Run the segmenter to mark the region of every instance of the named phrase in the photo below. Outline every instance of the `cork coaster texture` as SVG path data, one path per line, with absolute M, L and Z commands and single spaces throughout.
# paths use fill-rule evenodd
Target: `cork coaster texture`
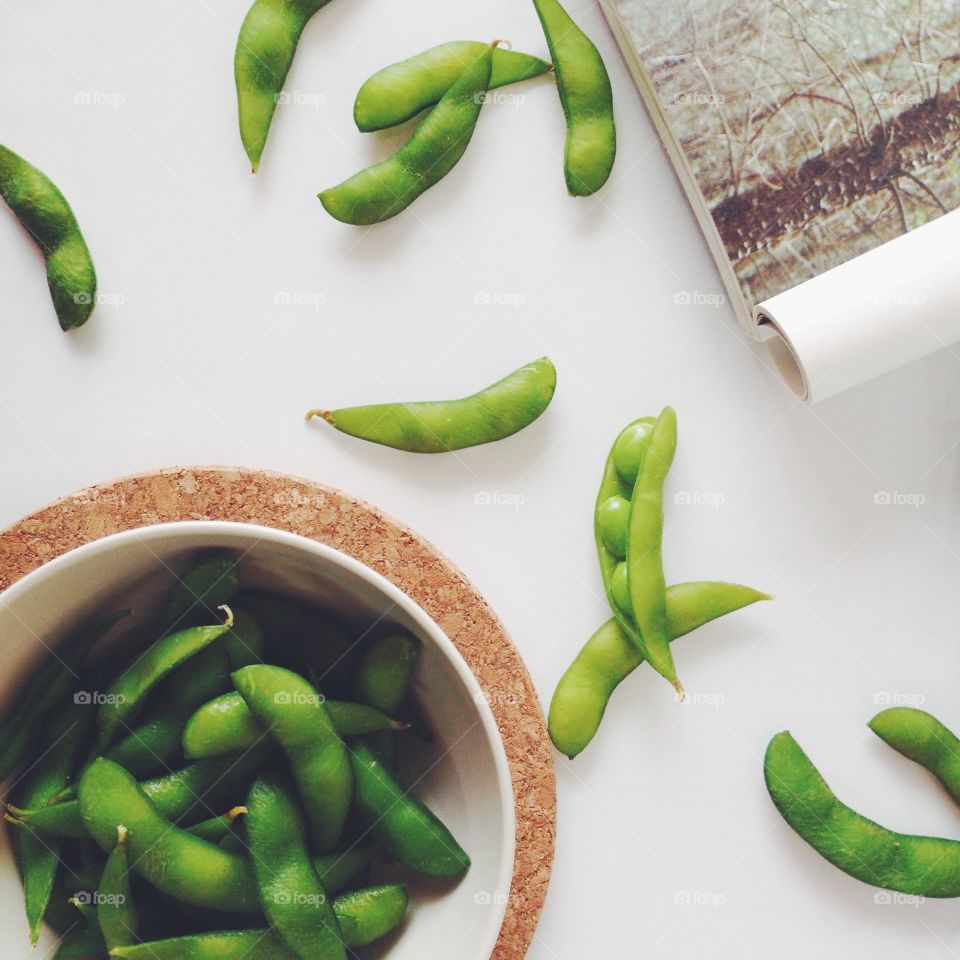
M 511 891 L 493 960 L 520 960 L 529 949 L 546 895 L 554 849 L 556 813 L 555 777 L 550 743 L 539 703 L 524 663 L 492 609 L 458 569 L 425 540 L 369 505 L 334 489 L 309 481 L 274 473 L 221 467 L 174 469 L 140 475 L 84 489 L 30 515 L 0 533 L 0 591 L 49 560 L 89 542 L 123 530 L 158 523 L 189 520 L 223 520 L 258 524 L 302 535 L 345 552 L 385 576 L 423 608 L 457 647 L 488 697 L 502 737 L 512 776 L 516 815 L 516 851 Z

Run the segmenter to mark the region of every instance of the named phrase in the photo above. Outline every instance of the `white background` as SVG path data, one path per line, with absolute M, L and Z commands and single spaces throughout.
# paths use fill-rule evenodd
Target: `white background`
M 532 6 L 508 0 L 458 5 L 430 0 L 335 0 L 308 25 L 287 88 L 297 101 L 279 109 L 259 177 L 251 178 L 236 130 L 232 55 L 246 1 L 86 4 L 0 0 L 0 140 L 44 168 L 70 198 L 95 256 L 104 302 L 82 331 L 61 335 L 50 305 L 40 260 L 11 215 L 0 215 L 0 520 L 5 524 L 78 487 L 137 471 L 182 464 L 231 464 L 285 471 L 331 484 L 374 502 L 436 543 L 484 591 L 521 649 L 544 701 L 580 645 L 607 616 L 591 541 L 592 502 L 608 447 L 622 424 L 671 402 L 680 414 L 681 446 L 668 488 L 667 579 L 726 578 L 770 589 L 779 599 L 706 628 L 676 647 L 681 677 L 700 703 L 677 707 L 666 684 L 644 670 L 620 689 L 596 742 L 573 764 L 558 757 L 560 821 L 556 871 L 531 958 L 806 958 L 815 947 L 833 957 L 946 958 L 960 955 L 960 911 L 954 903 L 876 904 L 873 891 L 828 866 L 790 832 L 769 803 L 760 773 L 763 750 L 772 733 L 789 726 L 844 799 L 893 828 L 958 836 L 957 812 L 925 775 L 882 745 L 864 726 L 883 700 L 912 699 L 959 729 L 957 624 L 960 524 L 956 498 L 960 421 L 960 364 L 947 351 L 813 409 L 801 406 L 738 333 L 700 234 L 600 15 L 583 0 L 576 14 L 606 56 L 615 88 L 620 150 L 612 182 L 594 199 L 569 199 L 562 180 L 563 117 L 549 77 L 510 90 L 520 101 L 486 106 L 473 144 L 456 170 L 405 214 L 371 230 L 342 226 L 326 216 L 314 194 L 395 148 L 399 137 L 361 135 L 352 128 L 351 103 L 359 83 L 378 68 L 441 41 L 506 37 L 520 50 L 546 52 Z M 546 352 L 559 367 L 559 391 L 546 417 L 512 440 L 455 455 L 420 458 L 352 441 L 301 417 L 308 407 L 461 395 Z M 512 504 L 483 505 L 483 493 Z

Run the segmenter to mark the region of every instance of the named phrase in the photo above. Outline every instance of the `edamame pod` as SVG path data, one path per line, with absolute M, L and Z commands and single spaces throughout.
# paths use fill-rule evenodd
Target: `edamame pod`
M 254 173 L 258 170 L 274 113 L 302 33 L 309 19 L 326 4 L 329 0 L 255 0 L 241 26 L 236 46 L 234 68 L 241 139 Z
M 205 933 L 115 949 L 111 955 L 128 960 L 254 960 L 296 960 L 295 956 L 268 930 L 244 930 Z M 402 919 L 407 903 L 406 892 L 400 883 L 364 889 L 333 899 L 333 909 L 341 925 L 344 945 L 351 949 L 361 947 L 390 932 Z
M 197 907 L 229 912 L 256 912 L 259 908 L 259 899 L 250 864 L 245 857 L 227 852 L 178 828 L 159 812 L 124 768 L 100 757 L 86 771 L 79 785 L 79 802 L 84 824 L 91 835 L 106 853 L 113 849 L 116 839 L 116 826 L 121 823 L 129 829 L 127 841 L 129 862 L 137 873 L 164 894 Z
M 635 420 L 620 432 L 613 444 L 607 458 L 595 506 L 594 531 L 601 576 L 610 608 L 622 631 L 640 651 L 642 642 L 629 601 L 629 588 L 627 582 L 626 558 L 632 495 L 638 473 L 642 464 L 654 419 L 648 417 Z
M 490 81 L 493 52 L 496 46 L 496 41 L 467 67 L 416 129 L 405 145 L 391 157 L 360 172 L 342 183 L 319 194 L 319 199 L 329 214 L 344 223 L 366 225 L 383 221 L 399 214 L 452 170 L 464 153 L 473 135 Z
M 109 855 L 99 884 L 96 911 L 96 920 L 108 950 L 137 942 L 138 921 L 131 891 L 126 843 L 128 832 L 126 826 L 118 825 L 116 843 Z
M 359 700 L 387 714 L 395 714 L 401 709 L 408 695 L 411 678 L 420 652 L 420 641 L 406 632 L 394 631 L 375 640 L 366 650 L 358 668 L 356 679 L 356 693 Z
M 27 695 L 0 727 L 0 781 L 6 780 L 13 772 L 22 766 L 35 745 L 49 710 L 67 695 L 76 682 L 81 666 L 96 643 L 111 630 L 113 626 L 130 614 L 129 609 L 112 614 L 101 620 L 55 656 L 44 662 L 27 684 Z
M 170 672 L 222 636 L 233 626 L 233 614 L 226 607 L 227 621 L 222 625 L 189 628 L 163 637 L 157 641 L 109 687 L 98 713 L 98 748 L 102 750 L 108 746 L 122 726 L 129 723 L 141 708 L 148 693 Z
M 313 865 L 328 895 L 334 895 L 354 884 L 369 866 L 372 859 L 374 848 L 368 846 L 352 848 L 344 852 L 328 854 L 313 858 Z
M 652 667 L 673 685 L 682 698 L 683 690 L 677 677 L 671 650 L 665 595 L 666 588 L 662 558 L 663 512 L 663 494 L 665 479 L 673 461 L 677 442 L 676 416 L 672 408 L 666 406 L 652 427 L 632 495 L 627 542 L 627 580 L 631 607 L 638 631 L 641 652 Z
M 48 285 L 60 326 L 65 331 L 79 327 L 87 321 L 97 302 L 97 279 L 91 255 L 71 207 L 57 186 L 42 172 L 6 147 L 0 146 L 0 195 L 39 247 L 45 259 Z
M 590 743 L 597 731 L 612 693 L 625 678 L 643 662 L 643 655 L 626 636 L 615 619 L 611 619 L 596 631 L 561 678 L 551 701 L 548 725 L 552 741 L 559 751 L 572 759 Z M 771 599 L 769 595 L 745 586 L 720 582 L 693 582 L 669 586 L 665 594 L 670 637 L 676 639 L 713 620 L 759 601 Z
M 925 836 L 901 834 L 885 828 L 857 813 L 839 801 L 791 734 L 785 731 L 771 739 L 764 761 L 764 774 L 767 788 L 776 807 L 793 830 L 822 856 L 850 876 L 869 884 L 907 894 L 935 898 L 960 896 L 960 841 Z
M 191 716 L 184 729 L 182 745 L 185 756 L 191 759 L 200 759 L 233 753 L 254 746 L 267 736 L 265 728 L 253 714 L 240 694 L 233 692 L 221 696 L 203 705 Z M 404 730 L 407 725 L 394 720 L 378 710 L 361 704 L 327 700 L 326 706 L 335 730 L 341 737 L 362 735 L 385 730 Z
M 338 922 L 329 899 L 309 857 L 304 826 L 299 810 L 286 786 L 278 781 L 259 779 L 251 787 L 247 801 L 246 831 L 262 908 L 273 932 L 302 960 L 345 960 L 346 956 Z
M 412 57 L 384 68 L 367 80 L 358 92 L 354 106 L 354 117 L 357 127 L 365 133 L 395 126 L 413 117 L 424 109 L 437 103 L 468 66 L 484 53 L 487 44 L 474 41 L 455 41 L 438 45 Z M 493 52 L 489 90 L 525 80 L 549 71 L 552 65 L 537 57 L 509 50 L 497 49 Z
M 306 814 L 313 846 L 318 853 L 328 852 L 336 846 L 344 825 L 353 793 L 353 776 L 347 749 L 335 729 L 321 694 L 299 675 L 279 667 L 254 665 L 233 673 L 233 682 L 252 712 L 282 749 L 288 759 Z
M 533 0 L 545 34 L 556 74 L 558 89 L 567 124 L 567 133 L 564 157 L 564 174 L 570 195 L 583 196 L 593 194 L 603 186 L 609 177 L 616 154 L 616 137 L 611 84 L 602 58 L 596 47 L 575 23 L 557 0 Z
M 521 367 L 496 383 L 470 396 L 457 400 L 378 404 L 330 411 L 318 410 L 308 411 L 307 418 L 320 417 L 342 432 L 361 439 L 406 451 L 420 453 L 438 453 L 452 451 L 500 440 L 512 435 L 535 421 L 546 409 L 552 399 L 556 386 L 556 371 L 549 358 L 543 357 Z
M 68 782 L 75 773 L 84 750 L 88 749 L 93 727 L 94 711 L 88 704 L 71 704 L 52 712 L 46 724 L 41 744 L 41 758 L 23 783 L 21 802 L 31 806 L 44 807 Z M 16 831 L 13 836 L 21 866 L 25 903 L 31 943 L 36 946 L 52 893 L 61 855 L 61 845 L 54 838 L 40 838 L 28 831 Z
M 156 707 L 149 707 L 142 721 L 133 731 L 110 748 L 105 755 L 122 766 L 138 779 L 149 777 L 178 763 L 181 755 L 183 735 L 189 717 L 202 705 L 230 688 L 231 662 L 221 640 L 207 647 L 172 672 L 158 687 L 152 699 L 156 701 Z
M 217 553 L 196 564 L 177 579 L 170 591 L 165 605 L 162 620 L 166 629 L 179 628 L 194 624 L 182 622 L 197 614 L 206 622 L 217 619 L 220 607 L 230 604 L 238 593 L 240 580 L 238 562 L 232 554 Z
M 944 725 L 929 713 L 915 708 L 896 707 L 879 712 L 868 724 L 871 730 L 894 749 L 906 757 L 921 765 L 934 774 L 955 802 L 960 803 L 960 739 Z
M 470 866 L 470 858 L 439 819 L 421 802 L 408 794 L 393 778 L 383 765 L 365 745 L 357 744 L 350 753 L 355 779 L 355 802 L 377 841 L 390 855 L 413 870 L 433 876 L 458 876 Z
M 138 784 L 138 788 L 162 816 L 183 825 L 204 819 L 212 809 L 221 809 L 242 794 L 250 777 L 266 760 L 267 752 L 264 748 L 251 750 L 242 756 L 198 761 L 160 777 Z M 49 835 L 83 839 L 88 835 L 82 816 L 82 806 L 78 799 L 27 809 L 11 806 L 10 810 L 21 824 Z

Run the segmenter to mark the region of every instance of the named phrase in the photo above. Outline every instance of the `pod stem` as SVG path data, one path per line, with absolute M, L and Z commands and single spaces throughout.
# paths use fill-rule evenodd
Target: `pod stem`
M 323 419 L 329 423 L 333 423 L 333 416 L 332 411 L 320 409 L 309 410 L 306 414 L 304 419 L 308 421 L 314 418 L 319 418 Z
M 227 627 L 228 629 L 234 627 L 234 615 L 230 607 L 226 605 L 220 605 L 217 609 L 224 612 L 225 616 L 225 620 L 223 626 Z

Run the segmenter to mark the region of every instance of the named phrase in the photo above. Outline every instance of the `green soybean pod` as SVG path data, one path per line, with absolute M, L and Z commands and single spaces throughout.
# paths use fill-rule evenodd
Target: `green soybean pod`
M 373 856 L 374 848 L 370 846 L 352 848 L 342 852 L 323 855 L 313 858 L 313 865 L 328 895 L 335 895 L 353 885 L 369 866 Z
M 270 930 L 237 930 L 198 934 L 115 949 L 111 955 L 129 960 L 255 960 L 297 960 L 294 956 Z M 402 884 L 390 884 L 365 889 L 333 899 L 333 909 L 341 926 L 344 945 L 351 949 L 361 947 L 388 933 L 402 920 L 407 904 L 406 892 Z
M 123 824 L 129 831 L 127 840 L 129 861 L 135 871 L 162 893 L 200 908 L 229 912 L 256 912 L 259 908 L 259 898 L 249 862 L 245 857 L 227 852 L 177 827 L 159 813 L 134 780 L 121 766 L 99 757 L 87 770 L 80 782 L 79 799 L 81 812 L 86 829 L 104 851 L 109 853 L 115 844 L 117 824 Z
M 897 833 L 870 820 L 840 802 L 791 734 L 785 731 L 774 736 L 767 749 L 764 762 L 764 775 L 768 791 L 777 809 L 795 832 L 823 857 L 849 875 L 868 884 L 908 894 L 934 898 L 960 897 L 960 842 L 941 838 Z
M 142 707 L 147 694 L 174 669 L 218 639 L 233 626 L 233 614 L 226 607 L 227 621 L 219 626 L 194 627 L 162 637 L 112 683 L 98 712 L 98 748 L 102 750 L 109 746 L 122 725 L 128 724 Z
M 618 685 L 643 662 L 643 656 L 624 633 L 615 619 L 611 619 L 598 629 L 585 645 L 560 680 L 551 701 L 548 725 L 551 739 L 558 750 L 572 759 L 588 746 L 598 730 L 611 695 Z M 772 599 L 769 595 L 746 586 L 720 582 L 691 582 L 669 586 L 666 591 L 667 613 L 671 638 L 676 639 L 713 620 L 760 601 Z
M 79 327 L 87 321 L 96 303 L 97 279 L 91 255 L 71 207 L 57 186 L 42 172 L 8 148 L 0 146 L 0 195 L 40 249 L 45 259 L 48 285 L 60 326 L 65 331 Z
M 168 595 L 163 612 L 162 621 L 167 629 L 192 625 L 182 622 L 189 617 L 199 615 L 205 620 L 216 619 L 218 610 L 233 601 L 239 589 L 240 581 L 238 562 L 233 554 L 218 552 L 195 564 L 176 580 Z
M 322 695 L 299 675 L 279 667 L 254 665 L 233 673 L 233 682 L 250 709 L 287 757 L 306 813 L 312 842 L 317 853 L 328 852 L 336 847 L 349 811 L 353 790 L 353 776 L 347 749 L 334 727 Z
M 673 685 L 679 695 L 683 697 L 683 689 L 677 676 L 670 645 L 669 625 L 667 620 L 665 595 L 666 589 L 662 558 L 663 512 L 663 495 L 665 479 L 673 461 L 677 442 L 676 416 L 672 408 L 666 406 L 653 425 L 631 499 L 626 563 L 630 602 L 637 627 L 641 652 L 652 667 Z
M 89 747 L 89 740 L 93 728 L 94 710 L 87 704 L 72 704 L 53 710 L 44 728 L 40 757 L 25 779 L 21 789 L 21 802 L 27 805 L 43 807 L 64 787 L 75 772 L 83 751 Z M 36 946 L 52 894 L 62 852 L 60 843 L 56 839 L 38 837 L 28 830 L 17 830 L 12 834 L 21 866 L 26 910 L 31 943 Z
M 355 804 L 369 825 L 375 839 L 390 855 L 409 868 L 431 876 L 459 876 L 470 866 L 470 858 L 439 819 L 421 802 L 407 793 L 394 779 L 384 766 L 364 744 L 356 744 L 351 752 L 355 781 Z
M 367 80 L 358 92 L 354 106 L 354 119 L 359 130 L 369 132 L 385 129 L 406 121 L 438 102 L 468 66 L 482 56 L 487 45 L 476 41 L 455 41 L 438 45 L 407 59 L 384 68 Z M 489 89 L 499 88 L 543 74 L 551 70 L 551 64 L 535 56 L 498 48 L 493 51 Z
M 383 221 L 397 215 L 450 172 L 463 155 L 474 133 L 490 80 L 494 42 L 467 67 L 416 129 L 405 145 L 391 157 L 360 172 L 342 183 L 318 194 L 320 201 L 330 215 L 344 223 L 366 225 Z
M 247 749 L 261 742 L 267 735 L 265 728 L 253 714 L 240 694 L 235 692 L 222 695 L 199 707 L 186 724 L 182 742 L 183 752 L 189 759 L 200 759 L 230 754 Z M 405 730 L 407 725 L 388 716 L 372 707 L 355 703 L 327 700 L 325 704 L 336 732 L 342 737 L 363 735 L 386 730 Z
M 263 911 L 274 933 L 302 960 L 345 960 L 346 956 L 338 922 L 331 903 L 310 859 L 303 820 L 291 793 L 282 782 L 260 778 L 250 788 L 247 800 L 246 832 Z
M 327 4 L 328 0 L 255 0 L 242 22 L 237 41 L 234 65 L 241 139 L 254 173 L 258 170 L 275 110 L 304 28 L 313 15 Z
M 0 726 L 0 781 L 5 780 L 25 763 L 36 743 L 50 709 L 67 695 L 74 686 L 82 665 L 95 644 L 121 620 L 130 614 L 129 609 L 113 613 L 99 621 L 67 645 L 65 649 L 43 663 L 26 684 L 26 694 Z
M 387 714 L 395 714 L 403 705 L 408 696 L 411 679 L 420 653 L 420 642 L 412 635 L 403 631 L 392 631 L 371 643 L 360 662 L 355 679 L 355 692 L 359 700 Z
M 199 761 L 139 784 L 138 788 L 151 803 L 160 815 L 183 826 L 204 819 L 211 809 L 221 809 L 242 794 L 250 777 L 265 761 L 267 754 L 265 749 L 247 751 L 243 756 Z M 82 815 L 82 803 L 77 799 L 25 810 L 14 806 L 9 808 L 20 824 L 49 835 L 80 839 L 86 838 L 88 834 Z
M 932 715 L 922 710 L 906 707 L 895 707 L 879 712 L 868 724 L 871 730 L 895 750 L 929 770 L 940 782 L 955 802 L 960 803 L 960 741 L 954 733 Z
M 387 884 L 354 891 L 336 898 L 333 905 L 342 929 L 344 942 L 347 947 L 354 948 L 366 945 L 386 935 L 402 921 L 408 907 L 408 895 L 403 884 Z
M 456 400 L 377 404 L 329 411 L 315 410 L 309 411 L 306 418 L 320 417 L 342 432 L 355 437 L 401 450 L 418 453 L 442 453 L 493 442 L 510 436 L 532 423 L 546 410 L 556 389 L 557 372 L 548 357 L 543 357 L 521 367 L 494 384 L 470 396 Z
M 626 559 L 630 509 L 634 486 L 646 451 L 654 418 L 645 417 L 633 421 L 618 434 L 607 457 L 595 505 L 594 518 L 595 540 L 602 581 L 611 611 L 624 633 L 640 650 L 642 641 L 629 604 L 629 588 L 626 582 Z
M 247 813 L 247 808 L 243 806 L 236 806 L 223 815 L 210 818 L 187 828 L 187 832 L 213 843 L 220 843 L 230 831 L 237 819 Z
M 586 196 L 594 193 L 605 184 L 610 175 L 616 155 L 616 135 L 611 84 L 602 57 L 594 44 L 575 23 L 558 0 L 533 0 L 546 37 L 556 75 L 558 89 L 567 124 L 567 133 L 564 157 L 564 172 L 569 194 L 576 196 Z
M 116 844 L 108 856 L 99 885 L 96 918 L 107 950 L 137 942 L 138 920 L 132 897 L 127 852 L 127 828 L 121 824 L 117 828 Z
M 177 764 L 181 756 L 183 735 L 188 720 L 194 711 L 230 687 L 231 660 L 225 647 L 218 641 L 201 651 L 172 672 L 157 688 L 152 697 L 156 704 L 147 708 L 141 722 L 125 737 L 108 750 L 105 755 L 122 766 L 138 779 L 152 776 Z

